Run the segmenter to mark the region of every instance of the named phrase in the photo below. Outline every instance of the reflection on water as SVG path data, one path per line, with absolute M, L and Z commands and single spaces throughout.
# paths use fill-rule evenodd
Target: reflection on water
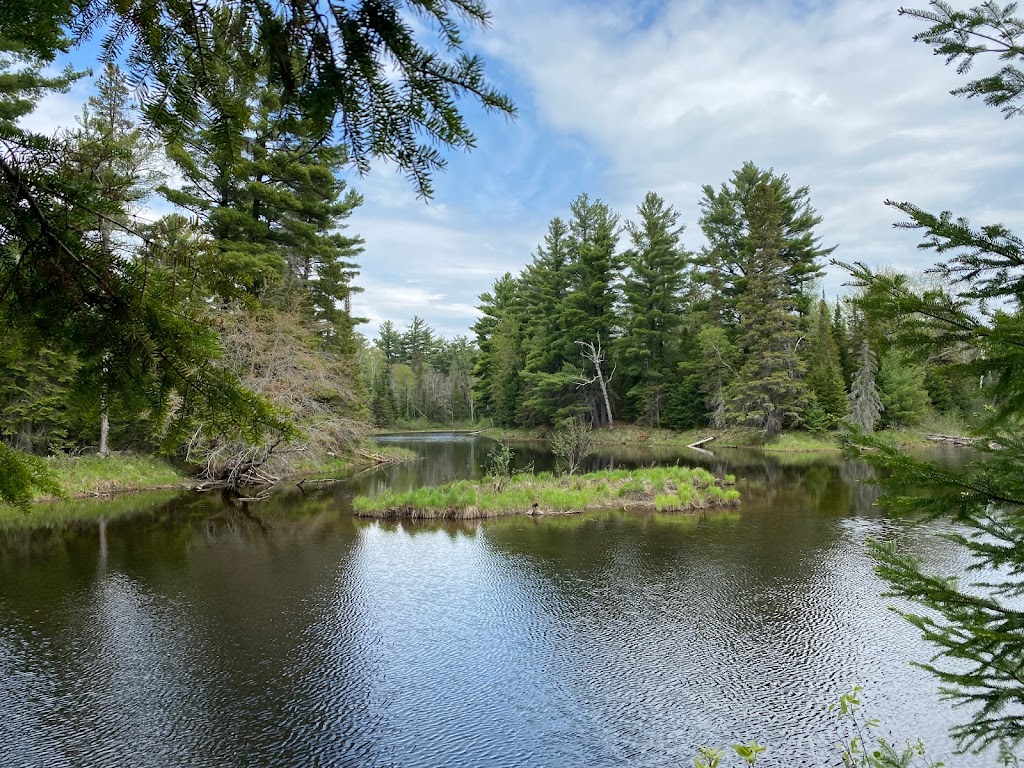
M 591 458 L 594 467 L 684 461 L 738 474 L 744 501 L 739 510 L 698 516 L 604 512 L 546 519 L 521 517 L 445 524 L 356 521 L 351 514 L 351 494 L 479 475 L 489 442 L 468 437 L 407 441 L 424 459 L 313 491 L 290 487 L 245 510 L 223 506 L 217 497 L 190 496 L 144 503 L 135 517 L 96 514 L 96 523 L 0 534 L 0 766 L 670 766 L 688 764 L 698 745 L 756 738 L 770 748 L 765 765 L 829 765 L 838 734 L 822 709 L 855 682 L 865 686 L 872 709 L 898 736 L 922 736 L 939 754 L 949 750 L 945 732 L 954 715 L 935 695 L 933 681 L 908 663 L 928 655 L 912 629 L 888 612 L 864 550 L 865 536 L 895 538 L 945 568 L 963 568 L 935 528 L 914 528 L 879 515 L 865 466 L 835 458 L 787 460 L 742 453 L 713 455 L 618 447 Z M 552 460 L 542 444 L 516 445 L 518 463 L 548 469 Z

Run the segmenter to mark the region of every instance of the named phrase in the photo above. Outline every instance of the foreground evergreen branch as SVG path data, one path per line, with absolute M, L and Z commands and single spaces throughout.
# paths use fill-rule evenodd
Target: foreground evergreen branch
M 948 212 L 935 216 L 909 203 L 888 203 L 909 218 L 896 226 L 922 232 L 921 248 L 951 257 L 934 269 L 943 289 L 914 290 L 902 276 L 878 274 L 859 263 L 848 267 L 867 298 L 866 311 L 893 320 L 897 341 L 925 357 L 941 349 L 962 350 L 959 364 L 992 385 L 988 414 L 980 429 L 983 458 L 956 470 L 904 456 L 878 439 L 858 434 L 851 440 L 879 470 L 884 491 L 880 505 L 925 519 L 950 517 L 959 527 L 946 537 L 966 551 L 975 580 L 970 583 L 932 572 L 928 564 L 900 550 L 895 542 L 871 544 L 879 574 L 890 584 L 890 594 L 911 601 L 925 610 L 900 610 L 937 649 L 934 658 L 920 665 L 940 679 L 943 693 L 970 712 L 968 719 L 951 731 L 963 749 L 976 750 L 998 743 L 1005 753 L 1024 741 L 1024 443 L 1021 438 L 1024 412 L 1024 316 L 1021 311 L 1024 265 L 1020 239 L 999 224 L 977 228 Z M 993 53 L 1010 64 L 953 92 L 971 97 L 980 96 L 1010 117 L 1021 114 L 1024 79 L 1018 67 L 1024 55 L 1024 22 L 1014 16 L 1016 5 L 1000 6 L 990 1 L 962 12 L 936 0 L 928 10 L 900 10 L 904 14 L 931 22 L 930 28 L 916 37 L 965 74 L 982 54 Z

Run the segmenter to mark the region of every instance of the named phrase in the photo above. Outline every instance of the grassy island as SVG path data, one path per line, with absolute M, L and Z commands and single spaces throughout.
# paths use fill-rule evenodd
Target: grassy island
M 405 492 L 387 491 L 372 497 L 360 496 L 354 500 L 355 515 L 366 517 L 402 517 L 428 519 L 465 519 L 520 514 L 571 514 L 593 509 L 611 507 L 646 508 L 661 511 L 689 511 L 738 505 L 739 492 L 727 486 L 734 484 L 734 477 L 717 478 L 702 468 L 663 467 L 632 470 L 615 470 L 575 475 L 521 474 L 500 478 L 488 477 L 480 481 L 459 481 L 436 487 L 427 487 Z

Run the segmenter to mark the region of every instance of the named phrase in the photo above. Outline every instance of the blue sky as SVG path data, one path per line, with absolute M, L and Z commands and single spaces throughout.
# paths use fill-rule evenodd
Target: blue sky
M 448 171 L 436 179 L 434 201 L 423 204 L 403 176 L 380 164 L 366 177 L 349 179 L 366 200 L 350 221 L 350 229 L 367 239 L 355 310 L 372 321 L 361 330 L 372 338 L 383 319 L 403 326 L 417 313 L 445 336 L 469 333 L 479 296 L 504 271 L 518 272 L 527 263 L 553 215 L 565 215 L 570 201 L 582 191 L 603 199 L 628 220 L 647 190 L 656 191 L 683 213 L 686 246 L 699 250 L 698 202 L 703 184 L 721 185 L 746 160 L 788 175 L 795 186 L 809 185 L 813 204 L 825 219 L 818 231 L 839 259 L 918 272 L 931 264 L 931 254 L 917 250 L 915 234 L 892 229 L 896 214 L 882 204 L 885 199 L 908 200 L 930 210 L 950 209 L 979 223 L 1001 222 L 1021 230 L 1024 197 L 1018 184 L 1024 162 L 1019 126 L 981 103 L 948 95 L 961 80 L 923 45 L 910 40 L 922 25 L 897 15 L 898 3 L 884 0 L 589 2 L 578 0 L 491 0 L 492 27 L 468 35 L 468 47 L 484 56 L 491 81 L 515 100 L 520 116 L 513 123 L 465 103 L 479 145 L 475 152 L 450 154 Z M 27 124 L 45 131 L 71 122 L 88 92 L 85 84 L 69 94 L 48 97 Z M 820 286 L 831 296 L 843 291 L 844 273 L 831 268 Z

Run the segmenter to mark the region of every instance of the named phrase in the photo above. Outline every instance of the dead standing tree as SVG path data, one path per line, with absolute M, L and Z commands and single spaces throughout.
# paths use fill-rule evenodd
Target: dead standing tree
M 614 425 L 607 385 L 611 382 L 615 372 L 614 366 L 611 374 L 605 380 L 602 365 L 605 359 L 601 344 L 600 336 L 598 336 L 596 345 L 591 342 L 578 340 L 574 343 L 582 347 L 581 355 L 593 364 L 596 374 L 588 379 L 582 378 L 577 386 L 582 387 L 598 382 L 603 400 L 609 429 L 613 429 Z

